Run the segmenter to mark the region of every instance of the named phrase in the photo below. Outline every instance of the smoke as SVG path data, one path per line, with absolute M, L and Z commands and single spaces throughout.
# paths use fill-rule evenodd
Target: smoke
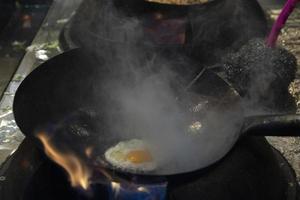
M 104 115 L 105 119 L 99 123 L 99 127 L 103 126 L 108 133 L 98 132 L 98 140 L 91 142 L 89 130 L 85 123 L 69 127 L 63 127 L 60 134 L 56 134 L 60 143 L 58 150 L 67 149 L 76 152 L 77 157 L 84 157 L 88 160 L 93 148 L 90 143 L 103 145 L 103 141 L 109 142 L 105 148 L 109 148 L 123 140 L 142 139 L 148 144 L 160 174 L 169 174 L 181 172 L 188 172 L 208 166 L 223 157 L 232 147 L 240 135 L 241 121 L 245 115 L 240 112 L 239 105 L 232 105 L 224 103 L 221 95 L 217 100 L 208 96 L 189 93 L 183 90 L 191 80 L 188 74 L 194 72 L 192 61 L 181 52 L 155 45 L 153 40 L 146 37 L 143 18 L 137 18 L 123 11 L 117 11 L 111 0 L 96 1 L 86 0 L 93 4 L 102 3 L 99 9 L 86 9 L 85 12 L 100 12 L 99 20 L 95 20 L 81 16 L 80 20 L 72 23 L 79 23 L 78 28 L 89 28 L 87 33 L 91 38 L 81 34 L 76 37 L 86 38 L 85 47 L 96 61 L 103 61 L 98 67 L 104 69 L 95 87 L 91 96 L 105 99 L 99 99 L 99 105 L 95 110 Z M 231 54 L 225 63 L 228 78 L 245 98 L 243 106 L 248 114 L 265 112 L 271 110 L 280 105 L 280 109 L 286 109 L 287 91 L 287 86 L 294 77 L 295 67 L 295 60 L 285 50 L 272 50 L 267 48 L 262 40 L 253 40 L 235 54 Z M 206 11 L 195 9 L 191 15 L 194 40 L 187 42 L 192 43 L 192 51 L 196 53 L 195 57 L 202 56 L 214 61 L 223 54 L 228 53 L 228 42 L 232 44 L 233 49 L 254 35 L 248 28 L 249 24 L 256 26 L 258 20 L 244 21 L 240 19 L 248 19 L 248 14 L 237 8 L 237 15 L 232 21 L 230 1 L 225 1 L 228 3 L 225 14 L 215 18 L 209 18 L 217 12 L 207 12 L 197 18 L 199 12 Z M 243 28 L 231 32 L 227 35 L 223 35 L 224 28 L 242 25 Z M 83 122 L 93 119 L 95 111 L 86 111 L 88 118 Z M 76 131 L 77 137 L 69 137 L 69 128 Z M 207 90 L 214 90 L 217 97 L 217 88 L 207 86 Z M 215 8 L 221 10 L 224 5 L 220 4 Z M 94 107 L 84 104 L 82 109 Z M 245 32 L 245 35 L 237 34 L 237 32 Z M 96 74 L 91 74 L 91 79 L 95 78 Z M 98 102 L 97 99 L 85 102 Z M 84 13 L 89 17 L 94 14 Z M 259 27 L 264 30 L 261 23 Z M 96 81 L 91 80 L 90 85 Z
M 158 64 L 160 69 L 153 73 L 144 74 L 138 67 L 134 71 L 133 65 L 121 70 L 132 77 L 133 83 L 123 77 L 119 78 L 116 82 L 110 80 L 107 84 L 111 87 L 110 91 L 114 104 L 113 106 L 118 108 L 114 118 L 110 109 L 106 114 L 111 117 L 110 125 L 112 133 L 121 140 L 127 140 L 137 138 L 148 142 L 158 166 L 163 166 L 164 173 L 172 173 L 179 169 L 189 171 L 200 167 L 204 167 L 223 156 L 231 147 L 237 138 L 238 132 L 236 128 L 239 117 L 235 110 L 223 112 L 217 108 L 213 109 L 208 109 L 209 105 L 205 104 L 208 97 L 203 97 L 193 101 L 188 96 L 180 100 L 179 95 L 173 87 L 177 79 L 176 72 L 172 71 L 164 59 L 157 56 L 155 62 L 151 61 L 144 64 L 151 68 L 152 63 Z M 189 129 L 192 124 L 199 121 L 203 125 L 202 130 L 198 131 L 193 135 Z M 193 108 L 200 105 L 201 107 L 197 114 L 192 112 Z M 138 59 L 137 55 L 132 55 L 132 57 L 126 57 L 126 59 Z M 125 63 L 133 63 L 125 59 Z M 210 105 L 215 102 L 209 102 Z
M 237 127 L 240 116 L 233 111 L 222 110 L 209 110 L 205 103 L 208 97 L 202 96 L 201 98 L 196 95 L 196 99 L 189 96 L 181 99 L 183 89 L 188 82 L 183 75 L 178 73 L 177 69 L 187 68 L 192 62 L 181 53 L 175 52 L 168 52 L 156 47 L 152 41 L 144 36 L 144 25 L 140 18 L 131 17 L 117 10 L 108 3 L 102 10 L 104 23 L 94 28 L 102 40 L 94 51 L 98 56 L 106 59 L 104 67 L 110 70 L 105 80 L 101 80 L 101 90 L 105 90 L 106 97 L 108 102 L 106 108 L 102 107 L 98 110 L 104 110 L 109 128 L 115 143 L 125 140 L 138 138 L 146 141 L 150 147 L 161 173 L 176 173 L 179 168 L 181 172 L 198 169 L 214 162 L 226 154 L 238 137 Z M 199 120 L 203 127 L 198 131 L 191 133 L 190 126 Z M 196 114 L 191 111 L 193 106 L 203 107 Z M 89 47 L 95 47 L 93 42 Z M 95 92 L 104 93 L 100 90 Z M 100 141 L 103 136 L 99 135 Z
M 164 166 L 166 173 L 176 172 L 177 168 L 187 171 L 204 167 L 219 159 L 226 154 L 239 136 L 240 120 L 243 116 L 234 109 L 222 108 L 213 105 L 213 110 L 204 102 L 208 97 L 185 98 L 181 99 L 181 93 L 190 80 L 182 72 L 194 72 L 192 61 L 181 52 L 157 46 L 153 41 L 145 36 L 145 19 L 150 16 L 144 14 L 146 18 L 136 17 L 134 12 L 124 10 L 117 10 L 112 0 L 95 1 L 87 0 L 92 4 L 86 4 L 100 9 L 83 8 L 83 14 L 73 22 L 81 31 L 74 32 L 83 34 L 76 37 L 86 39 L 84 46 L 91 54 L 95 55 L 95 59 L 101 58 L 105 62 L 98 68 L 106 68 L 107 75 L 102 76 L 94 96 L 98 97 L 97 93 L 105 93 L 106 105 L 99 105 L 98 110 L 105 113 L 110 134 L 105 135 L 113 138 L 115 143 L 125 140 L 139 138 L 147 141 L 151 147 L 159 166 Z M 223 54 L 228 53 L 228 43 L 233 43 L 231 47 L 235 48 L 255 35 L 261 35 L 264 31 L 264 21 L 260 23 L 260 19 L 255 17 L 250 19 L 250 12 L 242 12 L 241 5 L 234 4 L 233 8 L 231 1 L 221 1 L 214 4 L 216 10 L 224 10 L 224 13 L 215 18 L 216 12 L 212 12 L 212 6 L 205 6 L 201 9 L 192 9 L 190 16 L 194 39 L 187 42 L 192 44 L 195 57 L 200 56 L 216 61 Z M 249 85 L 251 98 L 258 102 L 262 98 L 257 98 L 256 93 L 262 94 L 271 87 L 269 83 L 274 80 L 273 74 L 267 69 L 263 76 L 256 76 L 263 71 L 259 70 L 251 74 L 251 81 L 262 83 L 258 85 Z M 195 122 L 201 122 L 202 128 L 194 134 L 189 131 L 190 125 Z M 188 109 L 196 105 L 203 105 L 201 109 L 195 114 Z M 258 27 L 262 31 L 255 32 L 253 27 Z M 93 20 L 92 16 L 97 16 L 97 20 Z M 233 29 L 236 27 L 242 26 L 242 29 Z M 102 140 L 103 135 L 99 135 L 99 140 Z M 91 14 L 87 12 L 95 12 L 100 14 Z M 245 58 L 249 50 L 245 50 Z M 231 31 L 226 32 L 229 26 Z M 238 32 L 248 33 L 243 35 Z M 89 36 L 85 37 L 85 31 Z M 253 65 L 259 64 L 253 61 Z M 222 101 L 221 97 L 216 101 Z M 260 65 L 262 70 L 264 64 Z M 101 2 L 101 6 L 96 5 Z M 224 31 L 228 35 L 223 35 Z
M 150 24 L 164 16 L 144 14 L 142 9 L 137 12 L 143 13 L 143 17 L 135 17 L 135 13 L 130 10 L 130 6 L 117 10 L 113 1 L 107 0 L 98 1 L 90 0 L 84 0 L 90 2 L 81 6 L 93 6 L 98 9 L 82 8 L 82 13 L 72 21 L 80 31 L 70 31 L 81 35 L 71 36 L 84 42 L 84 48 L 96 61 L 105 60 L 97 67 L 105 69 L 94 89 L 94 97 L 105 98 L 105 103 L 99 99 L 98 112 L 104 113 L 106 130 L 110 132 L 103 135 L 99 132 L 99 145 L 105 136 L 105 141 L 111 141 L 110 145 L 114 145 L 121 141 L 138 138 L 144 140 L 150 144 L 151 151 L 162 173 L 176 173 L 178 168 L 183 172 L 204 167 L 218 160 L 227 153 L 239 136 L 239 130 L 243 116 L 238 109 L 225 104 L 218 106 L 218 101 L 223 102 L 222 96 L 214 100 L 207 96 L 187 93 L 184 89 L 192 79 L 188 74 L 195 74 L 194 63 L 188 56 L 201 57 L 206 63 L 217 62 L 222 55 L 234 50 L 253 36 L 261 36 L 265 32 L 264 21 L 259 17 L 253 17 L 250 10 L 256 8 L 250 3 L 246 5 L 251 9 L 245 11 L 244 6 L 232 1 L 218 1 L 214 4 L 205 5 L 201 8 L 192 9 L 188 15 L 193 35 L 192 40 L 187 40 L 193 52 L 190 56 L 171 47 L 157 46 L 154 41 L 145 36 L 145 26 L 150 19 Z M 266 96 L 266 92 L 277 83 L 277 71 L 273 68 L 277 55 L 270 51 L 266 51 L 266 47 L 259 42 L 250 42 L 250 45 L 246 46 L 236 54 L 232 54 L 226 62 L 229 79 L 239 91 L 247 100 L 243 106 L 251 111 L 253 104 L 257 105 L 262 102 L 269 103 L 276 99 L 275 92 Z M 190 130 L 193 123 L 202 125 L 198 131 Z M 283 83 L 286 78 L 282 77 L 278 83 Z M 207 89 L 213 90 L 216 88 L 211 88 L 207 85 Z M 214 12 L 220 9 L 224 12 Z M 105 126 L 100 123 L 98 127 Z M 92 18 L 97 15 L 97 20 Z M 168 24 L 173 25 L 176 21 Z M 169 36 L 161 33 L 164 37 Z M 177 30 L 181 30 L 180 26 Z

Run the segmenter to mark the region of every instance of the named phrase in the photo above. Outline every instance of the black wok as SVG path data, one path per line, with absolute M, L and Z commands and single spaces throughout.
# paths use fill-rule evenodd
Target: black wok
M 115 135 L 112 133 L 104 115 L 102 115 L 102 108 L 107 108 L 111 105 L 104 99 L 109 98 L 109 94 L 101 91 L 102 86 L 101 81 L 108 78 L 107 74 L 111 72 L 106 61 L 87 54 L 82 49 L 75 49 L 57 56 L 44 63 L 32 72 L 21 84 L 16 93 L 13 108 L 15 119 L 17 124 L 26 137 L 32 137 L 32 139 L 37 140 L 35 135 L 39 130 L 47 131 L 62 148 L 78 146 L 86 147 L 85 145 L 96 141 L 97 147 L 97 152 L 99 163 L 105 167 L 120 172 L 128 173 L 128 171 L 115 169 L 104 160 L 102 156 L 107 149 L 121 140 L 127 139 Z M 218 112 L 224 113 L 223 117 L 227 118 L 238 119 L 226 121 L 233 121 L 235 126 L 229 126 L 233 129 L 226 132 L 227 135 L 208 133 L 200 139 L 194 139 L 198 142 L 198 146 L 202 147 L 202 151 L 192 153 L 200 161 L 190 165 L 184 161 L 179 166 L 170 161 L 170 163 L 160 167 L 156 170 L 151 172 L 132 172 L 129 174 L 136 174 L 160 176 L 172 175 L 190 172 L 204 168 L 216 162 L 226 155 L 234 145 L 239 138 L 244 135 L 273 136 L 300 136 L 300 119 L 299 115 L 280 115 L 256 116 L 246 117 L 239 105 L 242 100 L 238 93 L 218 76 L 207 69 L 194 85 L 190 88 L 190 92 L 182 94 L 183 98 L 187 95 L 194 94 L 192 103 L 197 104 L 198 97 L 206 97 L 214 99 L 212 107 L 216 107 Z M 215 126 L 218 122 L 210 124 L 214 131 L 218 129 L 222 129 L 222 126 Z M 198 117 L 197 112 L 193 117 Z

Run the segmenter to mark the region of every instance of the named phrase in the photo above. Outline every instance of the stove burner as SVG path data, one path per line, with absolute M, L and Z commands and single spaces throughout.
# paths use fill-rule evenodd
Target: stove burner
M 110 187 L 109 188 L 109 195 L 111 200 L 145 200 L 149 199 L 154 200 L 164 200 L 166 195 L 167 185 L 167 183 L 163 183 L 147 185 L 141 184 L 126 184 L 122 183 L 112 182 Z
M 193 173 L 172 177 L 167 177 L 168 184 L 167 187 L 166 199 L 175 200 L 195 200 L 200 198 L 212 200 L 272 200 L 298 200 L 300 198 L 296 179 L 293 171 L 287 162 L 278 151 L 272 149 L 264 139 L 251 137 L 240 140 L 233 150 L 222 160 L 212 167 Z M 51 200 L 55 199 L 74 200 L 87 200 L 110 199 L 110 188 L 105 184 L 99 182 L 91 185 L 92 195 L 73 188 L 70 185 L 67 175 L 64 170 L 46 158 L 42 152 L 33 147 L 32 141 L 27 138 L 14 155 L 8 161 L 9 166 L 0 169 L 0 176 L 5 176 L 5 181 L 0 181 L 0 199 L 7 200 Z M 25 166 L 20 164 L 24 162 L 25 158 L 30 164 Z

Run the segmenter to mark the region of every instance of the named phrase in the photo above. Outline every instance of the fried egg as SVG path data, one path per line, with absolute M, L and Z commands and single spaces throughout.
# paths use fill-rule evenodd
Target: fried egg
M 145 172 L 152 171 L 156 168 L 156 164 L 151 153 L 150 153 L 149 149 L 144 141 L 137 139 L 131 139 L 133 140 L 124 141 L 120 142 L 116 145 L 110 148 L 106 151 L 104 155 L 106 160 L 113 166 L 120 169 L 133 172 Z

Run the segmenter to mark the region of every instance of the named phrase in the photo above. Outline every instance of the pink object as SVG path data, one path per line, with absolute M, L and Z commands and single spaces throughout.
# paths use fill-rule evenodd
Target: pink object
M 274 24 L 270 33 L 267 40 L 267 45 L 272 48 L 273 47 L 276 45 L 276 42 L 281 30 L 284 26 L 288 18 L 293 11 L 296 6 L 296 5 L 300 0 L 287 0 L 287 1 L 282 10 L 278 18 Z

